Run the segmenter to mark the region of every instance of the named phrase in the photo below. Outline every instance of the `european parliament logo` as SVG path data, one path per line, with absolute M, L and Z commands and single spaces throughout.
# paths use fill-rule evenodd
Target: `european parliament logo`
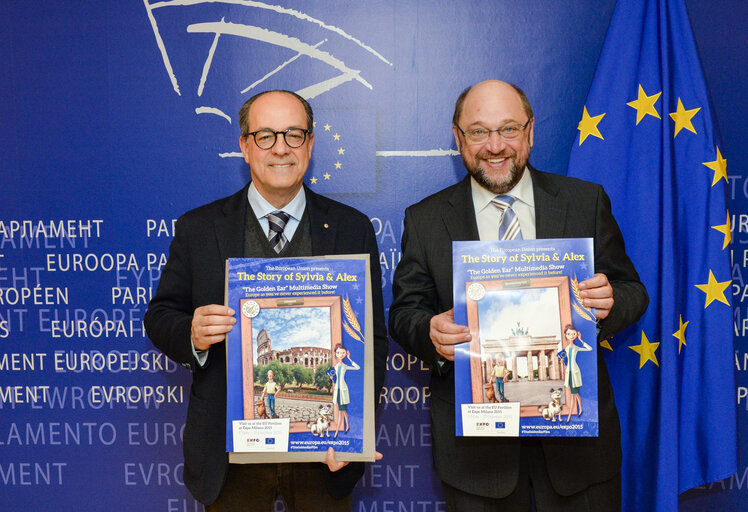
M 208 116 L 225 120 L 227 130 L 216 133 L 218 147 L 226 146 L 217 156 L 224 158 L 241 158 L 236 141 L 239 131 L 237 115 L 238 106 L 255 93 L 268 89 L 289 89 L 309 100 L 315 110 L 315 146 L 307 183 L 313 190 L 321 192 L 374 192 L 376 187 L 376 166 L 375 113 L 373 109 L 359 107 L 371 99 L 374 83 L 372 79 L 393 66 L 391 62 L 359 36 L 302 11 L 253 0 L 144 0 L 145 10 L 172 90 L 194 108 L 195 116 Z

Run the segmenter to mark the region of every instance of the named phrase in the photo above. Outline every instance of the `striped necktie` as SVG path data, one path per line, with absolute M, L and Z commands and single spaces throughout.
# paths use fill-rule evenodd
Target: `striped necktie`
M 283 232 L 290 215 L 282 211 L 275 211 L 267 215 L 269 225 L 268 240 L 276 253 L 280 254 L 283 250 L 288 242 L 286 237 Z
M 499 230 L 499 240 L 506 240 L 523 239 L 518 218 L 512 208 L 515 198 L 509 195 L 500 195 L 492 200 L 493 205 L 499 209 L 502 215 Z

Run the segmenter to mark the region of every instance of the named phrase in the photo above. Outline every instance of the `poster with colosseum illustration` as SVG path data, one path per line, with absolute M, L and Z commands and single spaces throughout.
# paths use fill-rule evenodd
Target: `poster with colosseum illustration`
M 595 311 L 585 304 L 582 282 L 594 276 L 594 260 L 592 238 L 530 240 L 453 242 L 454 318 L 457 324 L 469 326 L 471 340 L 455 347 L 455 406 L 457 436 L 495 436 L 594 437 L 598 435 L 597 345 Z
M 339 460 L 374 461 L 373 394 L 373 371 L 371 293 L 368 254 L 322 258 L 229 259 L 227 263 L 226 304 L 234 310 L 236 323 L 227 337 L 226 347 L 227 385 L 227 426 L 226 447 L 232 462 L 324 461 L 328 448 L 333 447 Z

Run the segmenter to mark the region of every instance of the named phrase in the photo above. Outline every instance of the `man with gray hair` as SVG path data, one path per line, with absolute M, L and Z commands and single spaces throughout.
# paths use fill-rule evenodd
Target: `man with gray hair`
M 611 212 L 609 199 L 600 185 L 536 170 L 528 163 L 534 139 L 534 116 L 528 100 L 519 87 L 491 79 L 465 90 L 456 101 L 452 130 L 468 174 L 462 181 L 439 192 L 406 209 L 402 247 L 403 255 L 395 273 L 389 323 L 392 338 L 431 367 L 431 408 L 434 466 L 442 482 L 449 511 L 581 511 L 598 512 L 620 510 L 620 427 L 609 376 L 601 354 L 598 359 L 599 438 L 484 438 L 455 436 L 454 345 L 472 340 L 468 328 L 454 323 L 451 241 L 459 240 L 480 240 L 593 237 L 596 275 L 579 284 L 585 307 L 596 307 L 600 340 L 616 334 L 638 320 L 648 305 L 648 295 L 625 251 L 623 237 Z

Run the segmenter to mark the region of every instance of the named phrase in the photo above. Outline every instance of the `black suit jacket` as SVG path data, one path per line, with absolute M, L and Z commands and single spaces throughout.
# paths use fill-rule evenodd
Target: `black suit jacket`
M 451 486 L 473 494 L 496 498 L 507 497 L 515 488 L 519 471 L 520 441 L 516 438 L 489 438 L 455 437 L 454 390 L 453 363 L 437 366 L 437 354 L 429 336 L 430 317 L 453 308 L 452 254 L 451 241 L 475 240 L 479 238 L 468 175 L 464 180 L 433 195 L 406 210 L 402 248 L 403 256 L 396 270 L 393 286 L 394 300 L 389 313 L 390 334 L 406 351 L 419 357 L 433 369 L 431 380 L 431 409 L 434 463 L 439 477 Z M 532 177 L 535 206 L 537 238 L 594 237 L 595 271 L 606 274 L 613 288 L 614 306 L 609 316 L 600 323 L 600 339 L 619 332 L 637 320 L 644 312 L 648 303 L 647 293 L 626 253 L 621 232 L 611 212 L 610 201 L 601 186 L 568 177 L 541 172 L 528 167 Z M 619 421 L 607 368 L 598 349 L 598 386 L 600 438 L 541 438 L 548 471 L 554 489 L 564 496 L 581 491 L 592 484 L 610 479 L 620 470 L 621 458 Z
M 228 467 L 228 457 L 225 449 L 226 385 L 225 341 L 215 345 L 209 350 L 207 364 L 201 368 L 193 358 L 191 339 L 191 323 L 194 310 L 203 305 L 224 303 L 224 273 L 226 258 L 242 257 L 247 207 L 247 186 L 235 194 L 188 212 L 178 219 L 167 263 L 163 269 L 157 291 L 150 304 L 144 320 L 147 332 L 152 342 L 170 358 L 193 372 L 193 376 L 183 442 L 185 463 L 184 480 L 186 486 L 198 501 L 209 504 L 215 501 L 223 487 Z M 387 340 L 383 309 L 379 255 L 372 225 L 368 218 L 357 210 L 306 190 L 307 209 L 311 227 L 312 255 L 369 253 L 373 294 L 375 381 L 376 397 L 383 384 L 387 353 Z M 364 472 L 363 463 L 351 463 L 340 471 L 327 474 L 327 489 L 334 497 L 341 497 L 349 494 Z

